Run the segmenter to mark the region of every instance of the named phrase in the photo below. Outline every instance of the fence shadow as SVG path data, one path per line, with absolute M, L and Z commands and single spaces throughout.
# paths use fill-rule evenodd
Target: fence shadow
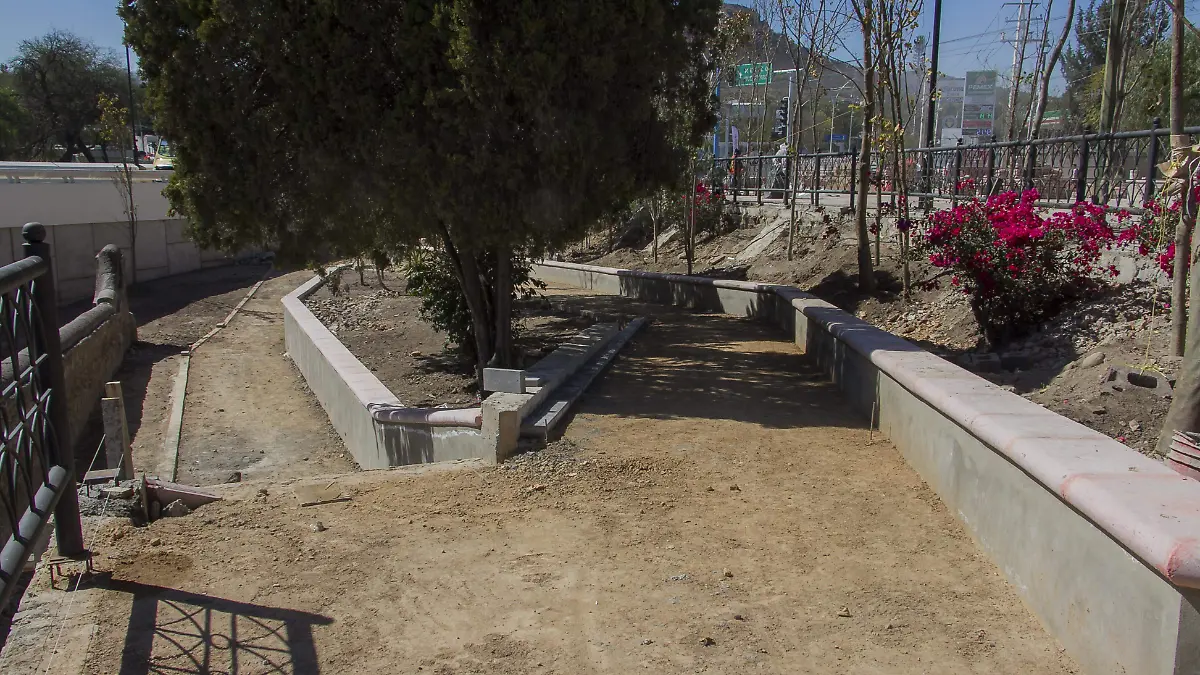
M 102 585 L 108 590 L 129 593 L 133 598 L 118 675 L 182 674 L 243 673 L 294 675 L 318 675 L 319 670 L 311 626 L 329 625 L 333 620 L 322 615 L 219 598 L 130 581 L 111 580 Z

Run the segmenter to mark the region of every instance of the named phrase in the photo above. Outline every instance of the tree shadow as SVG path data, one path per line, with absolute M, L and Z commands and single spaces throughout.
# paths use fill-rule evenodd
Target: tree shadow
M 180 674 L 239 673 L 277 673 L 281 675 L 317 675 L 319 671 L 312 627 L 332 624 L 333 620 L 323 615 L 220 598 L 130 581 L 108 580 L 97 585 L 108 590 L 131 594 L 132 604 L 121 657 L 120 675 Z
M 829 274 L 816 284 L 803 290 L 826 301 L 849 313 L 855 314 L 862 303 L 869 298 L 876 298 L 885 302 L 893 301 L 903 293 L 903 284 L 894 274 L 886 270 L 875 270 L 876 288 L 875 293 L 865 293 L 860 290 L 857 277 L 839 269 Z
M 167 315 L 172 314 L 191 304 L 204 301 L 208 298 L 252 286 L 272 267 L 268 264 L 238 264 L 217 267 L 156 279 L 131 285 L 128 290 L 130 308 L 138 322 L 139 326 Z
M 612 366 L 581 399 L 578 413 L 654 419 L 702 419 L 738 421 L 769 428 L 825 427 L 866 428 L 865 420 L 846 400 L 814 359 L 793 349 L 782 332 L 758 320 L 690 311 L 611 296 L 568 296 L 557 298 L 591 308 L 651 317 L 655 320 L 632 340 Z

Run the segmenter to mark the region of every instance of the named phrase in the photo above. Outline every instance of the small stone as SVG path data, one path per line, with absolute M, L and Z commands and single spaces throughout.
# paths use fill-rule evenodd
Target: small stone
M 745 619 L 743 615 L 739 614 L 734 614 L 733 616 L 734 620 L 740 621 L 744 621 Z
M 242 471 L 234 471 L 228 476 L 224 482 L 228 484 L 233 483 L 240 483 L 242 480 Z
M 267 489 L 268 488 L 259 488 L 257 491 L 257 496 L 266 497 L 269 493 Z
M 418 350 L 415 350 L 410 353 L 410 356 L 415 357 L 413 358 L 422 356 L 422 352 Z
M 177 499 L 166 506 L 162 512 L 165 517 L 180 517 L 185 516 L 191 513 L 191 509 L 180 500 Z
M 740 487 L 736 484 L 732 484 L 728 487 L 730 491 L 740 491 Z
M 722 574 L 725 578 L 731 578 L 733 577 L 733 573 L 728 569 L 723 569 Z
M 701 639 L 700 644 L 703 646 L 713 646 L 716 644 L 715 640 L 711 637 L 705 637 Z
M 688 574 L 685 573 L 683 574 L 669 576 L 669 580 L 674 581 L 682 581 L 686 580 L 690 578 Z
M 1096 415 L 1103 415 L 1107 413 L 1106 409 L 1102 407 L 1093 407 L 1090 411 L 1091 414 Z
M 310 529 L 314 532 L 322 532 L 327 529 L 320 521 L 316 521 L 310 525 Z
M 840 617 L 850 617 L 852 616 L 849 608 L 844 606 L 838 611 L 837 615 Z
M 1079 361 L 1079 367 L 1084 368 L 1092 368 L 1101 365 L 1106 360 L 1106 354 L 1102 352 L 1093 352 Z
M 1136 432 L 1140 431 L 1141 427 L 1140 422 L 1136 420 L 1133 420 L 1128 423 L 1128 425 L 1131 431 Z
M 133 486 L 105 486 L 100 489 L 100 494 L 105 497 L 116 499 L 126 499 L 132 496 L 133 492 Z
M 651 639 L 643 639 L 641 642 L 642 646 L 651 645 L 655 642 Z
M 156 537 L 150 540 L 149 544 L 156 547 L 161 545 L 162 543 L 161 539 Z
M 709 485 L 706 489 L 707 490 L 705 491 L 712 492 L 716 489 L 714 487 L 710 486 Z
M 216 412 L 223 412 L 225 411 L 224 408 L 217 408 Z

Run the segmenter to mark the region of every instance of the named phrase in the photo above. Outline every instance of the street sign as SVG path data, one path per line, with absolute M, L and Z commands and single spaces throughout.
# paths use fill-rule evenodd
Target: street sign
M 1050 110 L 1044 112 L 1042 119 L 1043 123 L 1048 125 L 1061 124 L 1063 121 L 1063 110 Z
M 844 142 L 848 140 L 848 136 L 845 134 L 825 134 L 825 142 Z
M 762 85 L 769 84 L 773 78 L 773 67 L 771 63 L 767 62 L 761 63 L 742 64 L 736 65 L 733 86 L 743 86 Z

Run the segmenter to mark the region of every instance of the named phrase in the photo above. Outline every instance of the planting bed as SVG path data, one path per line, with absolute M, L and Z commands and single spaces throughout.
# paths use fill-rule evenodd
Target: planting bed
M 382 287 L 373 273 L 366 274 L 362 283 L 353 271 L 342 275 L 339 292 L 332 294 L 328 283 L 307 298 L 306 306 L 404 405 L 416 407 L 454 406 L 475 403 L 479 398 L 472 361 L 447 343 L 447 336 L 419 316 L 421 299 L 406 292 L 406 280 L 398 273 L 386 273 Z M 543 300 L 518 303 L 516 310 L 520 318 L 516 341 L 524 368 L 538 360 L 565 339 L 592 324 L 592 320 L 580 314 L 553 311 Z

